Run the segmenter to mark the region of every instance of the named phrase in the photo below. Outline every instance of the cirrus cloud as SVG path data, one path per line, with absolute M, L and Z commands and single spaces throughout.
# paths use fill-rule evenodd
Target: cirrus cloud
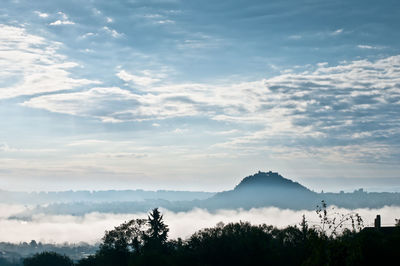
M 311 154 L 324 147 L 337 147 L 335 154 L 346 153 L 354 155 L 358 152 L 351 152 L 351 147 L 363 147 L 367 143 L 373 148 L 369 153 L 362 148 L 358 154 L 360 158 L 367 154 L 370 159 L 375 159 L 374 150 L 380 150 L 380 158 L 392 157 L 397 159 L 398 154 L 393 148 L 399 144 L 396 140 L 400 137 L 400 126 L 397 118 L 400 114 L 400 56 L 394 56 L 374 61 L 362 60 L 347 62 L 334 66 L 329 66 L 325 63 L 316 65 L 314 70 L 298 73 L 289 72 L 267 79 L 257 81 L 223 85 L 203 84 L 178 84 L 150 86 L 157 78 L 148 77 L 149 80 L 143 80 L 122 70 L 117 74 L 121 79 L 147 85 L 146 94 L 116 87 L 108 88 L 93 88 L 87 91 L 39 96 L 24 102 L 25 106 L 44 109 L 54 112 L 95 118 L 107 122 L 118 122 L 173 119 L 179 117 L 199 117 L 223 123 L 233 123 L 239 125 L 257 125 L 258 129 L 230 138 L 216 146 L 227 148 L 250 148 L 258 150 L 262 147 L 287 147 L 294 148 L 309 147 Z
M 26 32 L 25 28 L 0 24 L 0 74 L 2 78 L 1 84 L 0 99 L 17 97 L 23 95 L 32 95 L 42 93 L 46 93 L 72 89 L 91 84 L 98 84 L 101 82 L 85 79 L 78 79 L 72 77 L 70 70 L 78 66 L 78 64 L 70 61 L 63 55 L 57 51 L 60 47 L 60 43 L 49 41 L 44 38 Z

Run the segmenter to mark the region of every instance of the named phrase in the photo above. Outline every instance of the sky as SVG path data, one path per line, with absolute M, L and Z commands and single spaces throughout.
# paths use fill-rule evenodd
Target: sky
M 131 0 L 52 1 L 2 0 L 0 7 L 0 189 L 17 190 L 118 189 L 163 189 L 216 191 L 233 188 L 242 178 L 257 171 L 275 171 L 293 180 L 339 180 L 367 178 L 378 184 L 391 186 L 400 175 L 400 1 L 380 1 L 358 0 L 347 1 L 303 0 L 255 1 Z

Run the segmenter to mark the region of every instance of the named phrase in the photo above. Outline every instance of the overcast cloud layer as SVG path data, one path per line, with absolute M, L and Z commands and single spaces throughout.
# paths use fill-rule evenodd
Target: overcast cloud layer
M 274 170 L 292 179 L 312 177 L 337 177 L 398 178 L 400 157 L 400 32 L 400 7 L 398 1 L 375 2 L 371 1 L 254 1 L 247 3 L 240 1 L 152 1 L 56 1 L 20 1 L 5 0 L 0 10 L 0 188 L 22 190 L 134 188 L 203 189 L 214 191 L 233 187 L 241 178 L 259 170 Z

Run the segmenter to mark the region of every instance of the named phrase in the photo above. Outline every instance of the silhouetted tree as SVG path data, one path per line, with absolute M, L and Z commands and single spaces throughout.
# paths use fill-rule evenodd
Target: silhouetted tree
M 306 220 L 304 213 L 302 216 L 302 220 L 300 224 L 300 227 L 302 235 L 303 241 L 305 241 L 307 237 L 307 234 L 309 230 L 308 223 Z
M 120 225 L 109 231 L 106 231 L 105 236 L 102 238 L 103 242 L 100 246 L 100 250 L 114 250 L 127 252 L 128 251 L 134 250 L 136 251 L 140 249 L 143 244 L 143 232 L 146 221 L 145 219 L 134 219 Z
M 225 225 L 221 224 L 216 227 L 201 230 L 192 235 L 188 241 L 186 247 L 186 263 L 192 265 L 274 265 L 279 255 L 279 243 L 277 240 L 277 229 L 271 226 L 262 225 L 258 226 L 254 226 L 247 222 L 241 222 L 239 223 L 232 223 Z
M 147 222 L 149 226 L 149 227 L 145 235 L 144 236 L 144 245 L 149 248 L 156 249 L 160 249 L 166 245 L 169 230 L 167 224 L 166 226 L 163 220 L 163 214 L 162 216 L 157 207 L 150 212 Z
M 99 258 L 99 256 L 93 255 L 86 257 L 78 261 L 76 265 L 77 266 L 98 266 L 102 264 Z
M 23 264 L 25 266 L 73 266 L 74 264 L 71 259 L 64 255 L 60 255 L 60 254 L 53 252 L 45 252 L 41 253 L 37 253 L 31 257 L 24 259 Z
M 113 230 L 107 231 L 102 239 L 103 241 L 100 246 L 100 248 L 94 259 L 90 258 L 86 260 L 84 265 L 122 265 L 128 265 L 130 259 L 133 253 L 139 253 L 143 245 L 144 233 L 146 226 L 146 219 L 134 219 L 117 226 Z

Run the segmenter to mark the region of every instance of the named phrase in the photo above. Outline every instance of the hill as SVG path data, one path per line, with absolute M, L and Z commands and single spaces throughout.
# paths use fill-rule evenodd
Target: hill
M 281 189 L 301 191 L 306 192 L 310 192 L 310 190 L 300 184 L 289 179 L 285 178 L 276 172 L 268 171 L 270 172 L 263 172 L 259 171 L 259 172 L 253 175 L 244 178 L 234 189 L 234 191 L 263 190 L 261 191 L 270 190 Z
M 318 202 L 318 194 L 312 191 L 298 183 L 283 177 L 275 172 L 260 172 L 244 178 L 233 190 L 226 191 L 218 193 L 209 199 L 203 201 L 207 203 L 205 205 L 208 209 L 235 208 L 245 208 L 245 209 L 258 207 L 273 206 L 281 208 L 290 208 L 294 209 L 315 207 Z

